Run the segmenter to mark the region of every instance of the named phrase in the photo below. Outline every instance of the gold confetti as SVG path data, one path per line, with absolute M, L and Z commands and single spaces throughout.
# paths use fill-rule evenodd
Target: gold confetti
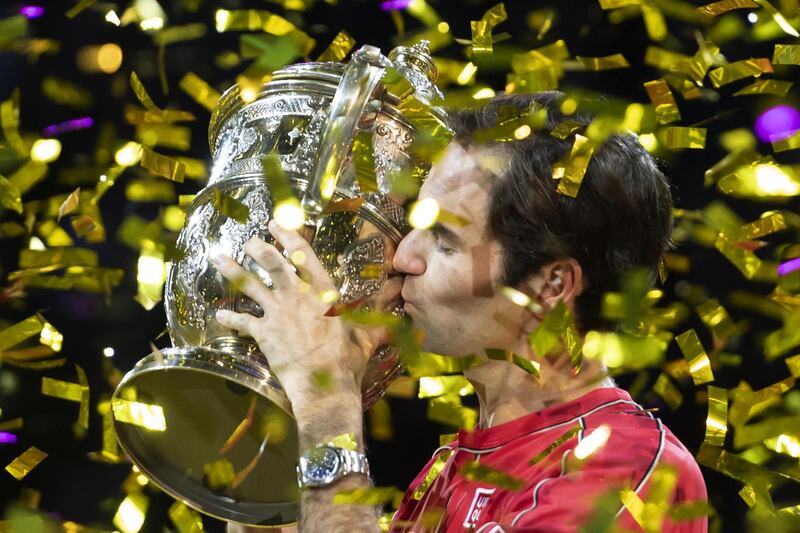
M 734 436 L 734 447 L 739 449 L 753 445 L 763 441 L 768 438 L 775 437 L 782 434 L 795 434 L 800 433 L 800 416 L 796 415 L 790 416 L 773 416 L 761 422 L 737 427 Z
M 683 403 L 683 398 L 680 392 L 665 373 L 661 373 L 657 379 L 653 386 L 653 391 L 657 393 L 667 404 L 672 410 L 677 409 Z
M 459 474 L 469 481 L 478 481 L 508 490 L 515 491 L 523 487 L 524 481 L 501 471 L 492 468 L 477 461 L 475 461 L 469 461 L 464 464 L 459 471 Z
M 66 79 L 50 77 L 46 77 L 42 82 L 41 89 L 43 95 L 52 101 L 60 105 L 64 105 L 83 110 L 90 108 L 93 102 L 93 95 L 91 91 L 77 85 Z
M 394 434 L 390 406 L 386 399 L 382 398 L 373 404 L 367 412 L 370 435 L 375 440 L 384 442 L 392 440 Z
M 246 224 L 250 212 L 248 206 L 244 204 L 218 189 L 215 189 L 212 204 L 217 211 L 235 220 L 241 224 Z
M 143 146 L 150 147 L 161 146 L 168 148 L 185 151 L 189 149 L 191 145 L 191 128 L 169 124 L 154 123 L 156 124 L 137 124 L 135 131 L 136 138 Z
M 31 445 L 25 452 L 24 452 L 5 467 L 6 471 L 18 480 L 22 480 L 25 476 L 47 457 L 48 454 Z
M 421 500 L 425 493 L 440 474 L 450 459 L 452 452 L 451 450 L 445 450 L 440 452 L 436 459 L 429 469 L 421 483 L 417 486 L 411 496 L 412 499 L 417 500 Z
M 334 38 L 327 48 L 321 53 L 317 59 L 317 61 L 323 62 L 328 61 L 336 61 L 341 62 L 353 48 L 356 42 L 354 38 L 348 34 L 346 30 L 341 30 Z
M 738 96 L 764 94 L 770 94 L 780 96 L 785 96 L 793 85 L 795 82 L 781 80 L 769 79 L 759 79 L 751 84 L 746 86 L 734 93 L 734 96 Z
M 576 56 L 576 59 L 581 62 L 586 69 L 594 71 L 598 71 L 629 67 L 630 65 L 623 55 L 619 53 L 600 57 Z
M 785 363 L 789 370 L 791 375 L 796 378 L 800 378 L 800 353 L 799 355 L 792 356 L 785 359 Z
M 654 3 L 648 2 L 643 2 L 641 6 L 642 14 L 646 30 L 649 38 L 655 41 L 661 41 L 665 39 L 667 35 L 667 27 L 665 18 L 660 9 Z
M 267 11 L 254 9 L 230 10 L 218 9 L 215 14 L 216 28 L 217 32 L 236 31 L 260 31 L 277 36 L 289 36 L 296 44 L 302 55 L 308 55 L 316 44 L 315 40 L 286 19 Z
M 736 9 L 754 9 L 760 7 L 752 0 L 722 0 L 696 8 L 696 10 L 699 14 L 710 17 L 714 17 Z
M 65 14 L 67 18 L 72 19 L 74 18 L 83 11 L 94 4 L 98 0 L 79 0 L 79 2 L 68 10 Z
M 419 387 L 418 398 L 430 398 L 445 395 L 456 394 L 460 396 L 465 396 L 474 394 L 474 390 L 472 386 L 463 375 L 458 375 L 454 376 L 449 376 L 419 377 Z
M 667 148 L 674 149 L 686 148 L 693 149 L 701 149 L 705 147 L 707 128 L 689 127 L 683 127 L 671 126 L 663 129 L 661 136 L 664 144 Z
M 577 133 L 570 153 L 566 159 L 556 162 L 553 167 L 553 178 L 559 180 L 557 191 L 562 194 L 575 198 L 579 191 L 580 186 L 594 150 L 594 143 L 590 142 L 588 138 Z
M 179 501 L 175 501 L 168 509 L 168 514 L 170 519 L 177 529 L 178 533 L 204 533 L 202 519 L 199 513 Z
M 689 365 L 689 370 L 695 385 L 701 385 L 713 381 L 714 379 L 710 361 L 694 329 L 690 329 L 676 337 L 676 341 Z
M 800 34 L 773 5 L 767 0 L 755 0 L 756 3 L 769 13 L 778 26 L 786 33 L 794 37 L 800 37 Z
M 772 64 L 777 64 L 800 65 L 800 44 L 776 44 L 774 48 L 774 52 L 772 60 Z
M 69 194 L 69 195 L 59 207 L 57 220 L 60 221 L 62 217 L 68 214 L 75 212 L 78 208 L 79 204 L 80 192 L 80 186 L 76 190 Z
M 462 406 L 459 395 L 444 395 L 429 399 L 427 417 L 431 420 L 458 427 L 463 427 L 466 429 L 471 429 L 475 427 L 477 420 L 477 411 L 471 408 Z
M 4 351 L 9 348 L 24 341 L 25 340 L 38 334 L 40 334 L 46 322 L 40 315 L 34 315 L 14 325 L 0 331 L 0 351 Z
M 181 162 L 166 156 L 157 153 L 145 146 L 142 146 L 142 151 L 141 166 L 155 174 L 176 182 L 183 183 L 185 172 L 185 165 Z
M 728 409 L 727 390 L 716 386 L 708 385 L 708 413 L 706 421 L 706 429 L 704 442 L 710 445 L 723 447 L 727 431 Z
M 714 69 L 709 72 L 709 77 L 715 89 L 738 80 L 751 76 L 759 76 L 765 72 L 773 72 L 772 65 L 768 58 L 754 58 L 750 59 L 737 61 Z
M 41 387 L 41 394 L 80 403 L 78 423 L 83 428 L 88 429 L 89 405 L 89 388 L 85 373 L 81 367 L 76 364 L 76 369 L 78 373 L 79 383 L 68 382 L 47 377 L 43 377 Z
M 139 402 L 126 400 L 119 398 L 114 398 L 112 401 L 112 407 L 115 421 L 131 424 L 148 430 L 159 431 L 166 431 L 166 423 L 163 411 L 160 405 L 151 405 Z
M 584 127 L 583 123 L 573 120 L 568 119 L 563 121 L 550 131 L 550 135 L 559 139 L 564 140 L 577 131 Z
M 113 519 L 113 524 L 123 533 L 138 533 L 144 524 L 145 518 L 149 504 L 149 500 L 144 494 L 137 492 L 132 492 L 121 502 Z
M 777 153 L 800 148 L 800 129 L 792 134 L 782 139 L 778 140 L 774 140 L 771 142 L 773 151 Z
M 641 5 L 643 0 L 599 0 L 600 7 L 604 10 L 612 9 L 616 9 L 624 7 Z
M 675 100 L 665 80 L 660 79 L 644 83 L 644 86 L 652 103 L 655 107 L 657 119 L 660 124 L 666 124 L 680 120 L 681 116 Z
M 471 21 L 472 42 L 472 54 L 491 54 L 493 51 L 493 42 L 492 31 L 495 26 L 501 22 L 507 20 L 507 15 L 504 4 L 502 2 L 487 10 L 479 21 Z
M 394 487 L 371 487 L 367 488 L 360 488 L 342 491 L 339 492 L 334 495 L 332 501 L 334 505 L 362 505 L 375 506 L 387 504 L 392 504 L 395 508 L 399 506 L 404 494 L 403 492 Z
M 193 72 L 187 72 L 181 79 L 178 86 L 198 103 L 209 111 L 213 111 L 217 104 L 221 96 L 219 92 Z

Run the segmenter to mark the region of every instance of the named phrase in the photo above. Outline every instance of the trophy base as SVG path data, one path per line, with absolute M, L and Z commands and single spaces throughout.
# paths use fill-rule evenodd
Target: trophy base
M 140 423 L 123 422 L 115 411 L 114 424 L 120 444 L 133 463 L 162 490 L 201 512 L 219 519 L 246 525 L 279 527 L 297 522 L 298 496 L 295 466 L 298 452 L 297 431 L 288 400 L 260 354 L 241 353 L 233 347 L 215 348 L 203 346 L 165 349 L 145 357 L 125 375 L 113 398 L 157 406 L 162 409 L 165 424 L 160 428 L 148 429 L 146 420 Z

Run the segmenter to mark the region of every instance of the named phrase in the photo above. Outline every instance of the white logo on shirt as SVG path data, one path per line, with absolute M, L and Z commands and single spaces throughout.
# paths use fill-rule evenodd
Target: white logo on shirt
M 496 491 L 496 488 L 477 488 L 472 502 L 469 508 L 464 522 L 462 527 L 469 528 L 476 526 L 482 512 L 489 503 L 490 495 Z

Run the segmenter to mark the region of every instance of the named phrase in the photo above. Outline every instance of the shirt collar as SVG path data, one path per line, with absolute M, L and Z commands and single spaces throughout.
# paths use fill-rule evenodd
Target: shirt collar
M 511 421 L 486 429 L 477 428 L 471 431 L 459 430 L 456 443 L 458 447 L 484 450 L 501 446 L 516 438 L 538 432 L 563 427 L 566 432 L 573 424 L 577 424 L 580 417 L 604 408 L 614 408 L 619 411 L 636 410 L 642 409 L 631 398 L 627 391 L 614 387 L 601 387 L 592 390 L 577 399 L 549 406 L 539 411 L 528 414 Z

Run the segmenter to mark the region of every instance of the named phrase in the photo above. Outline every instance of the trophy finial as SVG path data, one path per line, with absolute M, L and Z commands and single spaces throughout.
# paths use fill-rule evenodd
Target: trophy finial
M 392 50 L 389 55 L 397 70 L 406 77 L 414 88 L 415 94 L 425 100 L 431 101 L 443 98 L 439 89 L 435 86 L 435 82 L 438 77 L 438 71 L 430 54 L 430 40 L 421 40 L 411 47 L 399 46 Z

